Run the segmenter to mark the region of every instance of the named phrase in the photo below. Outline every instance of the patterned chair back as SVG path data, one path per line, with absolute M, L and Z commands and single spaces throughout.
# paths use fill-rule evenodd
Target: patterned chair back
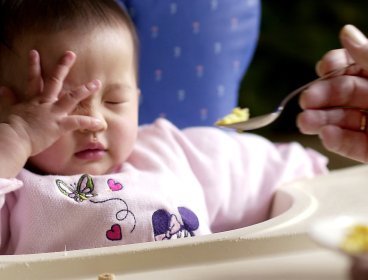
M 124 3 L 135 23 L 140 41 L 140 75 L 139 79 L 141 91 L 140 118 L 140 124 L 149 123 L 158 117 L 165 117 L 181 128 L 192 126 L 212 125 L 217 119 L 230 112 L 237 103 L 239 86 L 241 80 L 252 58 L 258 39 L 260 16 L 260 0 L 119 0 Z

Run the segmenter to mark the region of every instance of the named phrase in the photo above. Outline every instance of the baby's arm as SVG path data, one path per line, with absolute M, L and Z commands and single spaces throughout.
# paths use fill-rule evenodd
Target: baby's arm
M 98 90 L 102 84 L 97 79 L 68 92 L 63 91 L 63 87 L 64 81 L 73 65 L 76 59 L 76 55 L 72 52 L 68 51 L 60 58 L 52 72 L 43 79 L 41 73 L 40 58 L 37 51 L 32 50 L 29 54 L 28 83 L 26 92 L 22 94 L 26 97 L 19 102 L 6 105 L 4 95 L 0 95 L 0 102 L 1 106 L 0 115 L 0 178 L 11 178 L 16 176 L 23 167 L 29 157 L 37 154 L 44 150 L 54 143 L 60 136 L 69 131 L 80 129 L 97 129 L 102 125 L 99 120 L 88 116 L 75 115 L 71 115 L 76 105 L 82 100 L 86 98 Z M 9 90 L 2 88 L 3 92 Z

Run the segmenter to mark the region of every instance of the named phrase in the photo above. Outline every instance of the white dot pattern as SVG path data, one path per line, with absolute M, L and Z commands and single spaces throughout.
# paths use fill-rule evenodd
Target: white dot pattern
M 260 0 L 120 0 L 126 6 L 136 25 L 140 43 L 140 86 L 142 94 L 140 105 L 140 124 L 149 123 L 158 117 L 164 116 L 181 128 L 189 126 L 212 125 L 216 120 L 229 112 L 237 103 L 239 83 L 252 58 L 258 38 L 260 15 Z

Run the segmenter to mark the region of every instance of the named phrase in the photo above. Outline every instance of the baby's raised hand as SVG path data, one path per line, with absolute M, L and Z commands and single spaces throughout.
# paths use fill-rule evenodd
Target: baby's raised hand
M 68 51 L 60 58 L 52 72 L 46 77 L 42 77 L 41 73 L 40 58 L 37 51 L 33 50 L 29 53 L 28 87 L 25 94 L 26 98 L 20 102 L 15 102 L 10 98 L 11 94 L 2 94 L 10 107 L 6 110 L 2 110 L 0 129 L 1 136 L 0 141 L 6 141 L 12 139 L 18 143 L 18 148 L 24 153 L 27 158 L 40 152 L 52 145 L 60 136 L 69 131 L 80 129 L 98 130 L 102 125 L 101 121 L 92 117 L 79 115 L 74 115 L 70 114 L 79 102 L 94 93 L 101 85 L 100 81 L 94 80 L 75 89 L 70 91 L 63 91 L 63 87 L 64 81 L 70 71 L 76 59 L 76 55 L 72 52 Z M 3 88 L 4 93 L 8 90 Z

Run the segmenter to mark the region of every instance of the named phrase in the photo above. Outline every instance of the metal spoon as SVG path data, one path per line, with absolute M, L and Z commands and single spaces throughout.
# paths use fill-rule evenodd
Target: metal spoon
M 217 126 L 235 129 L 241 131 L 254 130 L 268 125 L 275 121 L 280 115 L 283 111 L 287 103 L 294 97 L 316 82 L 330 78 L 345 70 L 355 64 L 355 62 L 344 67 L 335 70 L 330 72 L 325 75 L 310 82 L 300 87 L 293 91 L 285 97 L 275 111 L 270 113 L 250 118 L 248 120 L 229 124 L 222 124 Z

